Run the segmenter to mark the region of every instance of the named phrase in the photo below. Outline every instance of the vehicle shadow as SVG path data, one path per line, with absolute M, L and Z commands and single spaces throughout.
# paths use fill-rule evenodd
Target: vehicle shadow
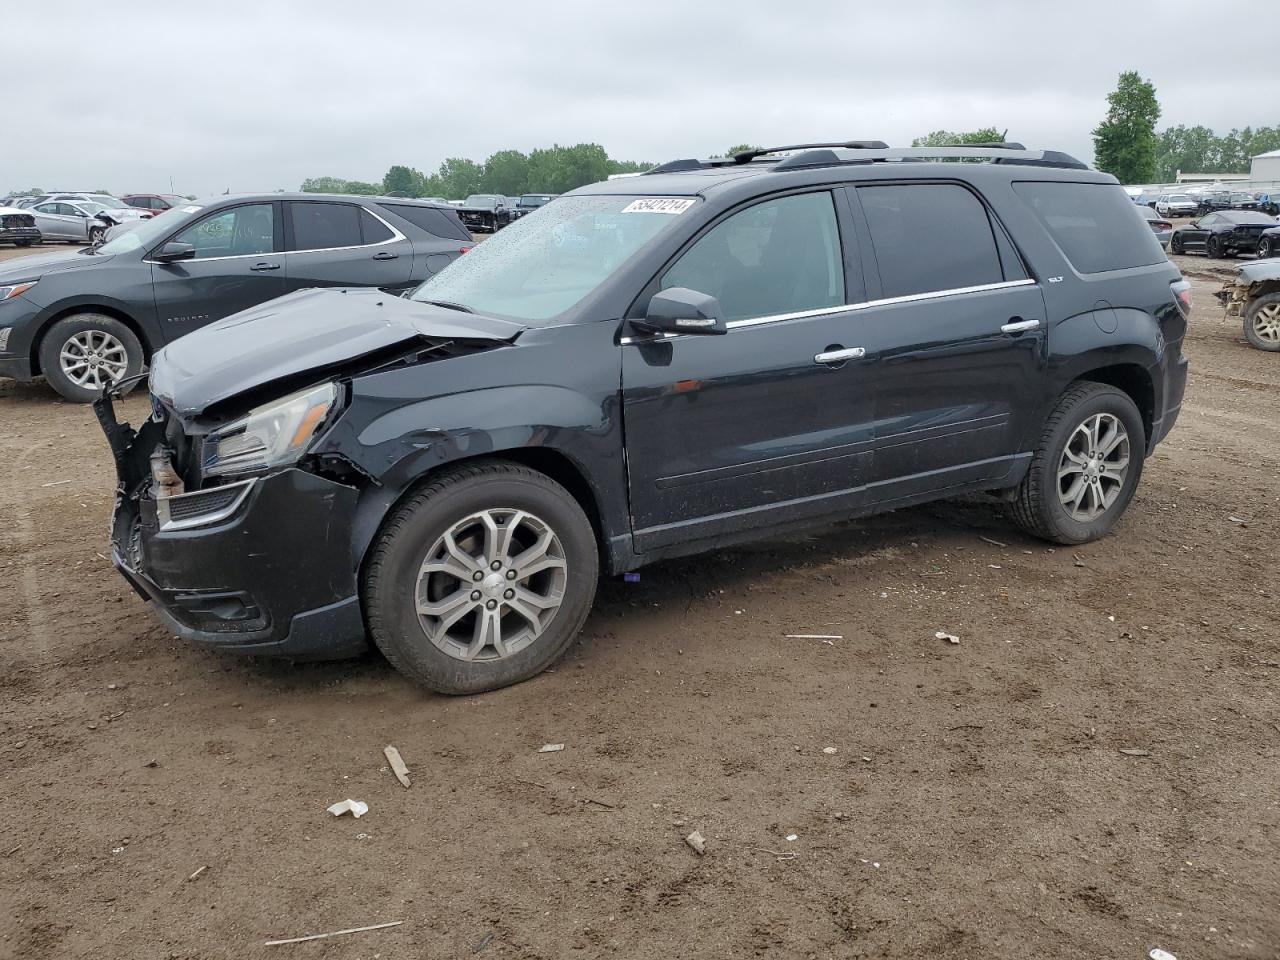
M 796 570 L 818 571 L 832 564 L 875 555 L 891 549 L 999 549 L 991 540 L 1015 550 L 1028 549 L 1039 543 L 1018 530 L 1003 515 L 1001 504 L 991 497 L 976 495 L 953 501 L 941 501 L 856 520 L 844 521 L 784 538 L 758 541 L 657 563 L 641 568 L 638 583 L 611 576 L 601 577 L 593 609 L 579 639 L 570 648 L 567 658 L 590 658 L 592 637 L 617 630 L 651 615 L 655 606 L 685 605 L 684 617 L 701 615 L 693 611 L 695 605 L 724 594 L 737 594 L 772 576 Z M 244 679 L 290 692 L 303 693 L 321 688 L 399 682 L 412 692 L 411 682 L 401 678 L 373 647 L 360 658 L 342 661 L 301 663 L 263 658 L 237 658 L 227 670 L 241 664 Z M 830 581 L 829 570 L 814 574 Z

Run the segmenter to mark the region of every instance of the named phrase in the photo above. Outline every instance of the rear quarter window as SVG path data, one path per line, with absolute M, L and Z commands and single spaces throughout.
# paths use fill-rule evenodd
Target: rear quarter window
M 1078 273 L 1090 274 L 1161 263 L 1168 260 L 1153 233 L 1140 218 L 1133 216 L 1132 203 L 1119 185 L 1102 183 L 1048 182 L 1013 182 L 1013 190 L 1033 211 Z
M 382 204 L 383 209 L 405 220 L 423 230 L 437 237 L 471 242 L 472 238 L 470 234 L 460 222 L 456 213 L 431 207 L 405 204 Z

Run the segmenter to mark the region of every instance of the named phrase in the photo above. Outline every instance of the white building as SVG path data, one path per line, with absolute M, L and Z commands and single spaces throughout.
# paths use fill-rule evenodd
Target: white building
M 1280 150 L 1275 150 L 1253 157 L 1252 161 L 1250 179 L 1256 182 L 1263 182 L 1280 181 Z

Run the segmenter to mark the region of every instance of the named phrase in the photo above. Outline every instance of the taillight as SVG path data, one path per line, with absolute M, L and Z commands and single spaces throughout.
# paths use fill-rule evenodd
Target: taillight
M 471 250 L 471 247 L 465 246 L 458 249 L 459 254 L 465 254 Z
M 1180 279 L 1171 283 L 1171 289 L 1179 309 L 1184 318 L 1189 318 L 1192 308 L 1192 288 L 1190 283 L 1184 279 Z
M 1163 221 L 1158 221 L 1157 223 L 1158 231 L 1171 230 L 1173 227 L 1172 223 Z

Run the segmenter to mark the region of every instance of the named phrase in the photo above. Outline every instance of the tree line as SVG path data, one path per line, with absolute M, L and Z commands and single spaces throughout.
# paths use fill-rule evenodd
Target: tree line
M 408 165 L 392 165 L 379 183 L 355 181 L 330 176 L 309 178 L 302 183 L 301 191 L 366 195 L 396 194 L 411 197 L 442 197 L 446 199 L 463 199 L 472 194 L 494 194 L 517 196 L 526 193 L 563 193 L 584 185 L 604 180 L 611 174 L 642 172 L 652 167 L 652 163 L 614 160 L 600 144 L 584 143 L 571 146 L 555 145 L 525 153 L 513 149 L 498 151 L 482 163 L 467 158 L 453 157 L 446 159 L 435 173 L 424 173 Z
M 1161 111 L 1154 86 L 1134 71 L 1121 73 L 1116 90 L 1108 96 L 1108 113 L 1094 132 L 1096 166 L 1126 184 L 1172 182 L 1179 171 L 1195 173 L 1248 173 L 1252 157 L 1280 148 L 1280 127 L 1267 127 L 1234 129 L 1221 136 L 1206 126 L 1172 126 L 1157 134 L 1156 127 Z

